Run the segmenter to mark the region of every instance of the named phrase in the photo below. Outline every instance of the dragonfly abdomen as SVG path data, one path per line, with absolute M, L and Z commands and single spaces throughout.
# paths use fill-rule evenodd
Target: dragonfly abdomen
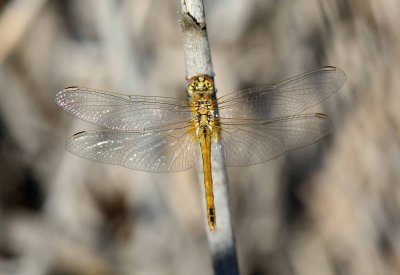
M 206 200 L 207 216 L 209 228 L 212 231 L 216 229 L 216 219 L 214 202 L 213 185 L 212 175 L 211 160 L 211 150 L 212 128 L 209 127 L 209 125 L 199 126 L 197 133 L 198 132 L 197 136 L 199 141 L 203 163 L 204 180 L 205 194 Z

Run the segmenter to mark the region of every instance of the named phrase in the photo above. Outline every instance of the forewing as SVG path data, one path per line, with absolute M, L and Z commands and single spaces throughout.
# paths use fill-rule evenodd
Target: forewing
M 219 113 L 221 118 L 256 119 L 270 119 L 298 114 L 307 109 L 319 103 L 337 91 L 344 83 L 346 79 L 345 73 L 338 68 L 332 67 L 324 67 L 322 69 L 306 73 L 275 84 L 269 87 L 263 88 L 256 87 L 251 89 L 231 93 L 218 99 L 219 105 Z
M 227 166 L 241 166 L 257 164 L 277 157 L 287 151 L 303 147 L 310 145 L 328 134 L 332 128 L 326 115 L 320 114 L 305 114 L 303 115 L 290 116 L 268 121 L 263 120 L 252 122 L 239 121 L 226 119 L 222 125 L 219 141 L 213 143 L 212 151 L 214 160 L 222 163 L 221 156 L 217 153 L 221 150 Z
M 86 88 L 76 87 L 70 87 L 59 92 L 56 96 L 55 101 L 61 108 L 79 118 L 88 122 L 110 129 L 122 131 L 131 131 L 146 130 L 169 126 L 190 119 L 191 116 L 190 109 L 186 101 L 173 98 L 163 97 L 144 96 L 124 95 Z
M 165 131 L 149 132 L 104 131 L 92 132 L 81 132 L 76 134 L 69 139 L 66 144 L 66 149 L 70 152 L 86 159 L 104 163 L 120 165 L 131 169 L 152 172 L 172 172 L 185 170 L 193 167 L 196 162 L 196 143 L 186 128 Z

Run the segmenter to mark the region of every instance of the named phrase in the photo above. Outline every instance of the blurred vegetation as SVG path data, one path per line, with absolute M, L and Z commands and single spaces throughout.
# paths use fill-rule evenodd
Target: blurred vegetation
M 158 95 L 185 98 L 185 71 L 180 28 L 178 21 L 179 1 L 46 0 L 2 0 L 0 7 L 0 274 L 176 274 L 212 274 L 211 263 L 208 253 L 199 189 L 194 171 L 170 174 L 149 174 L 83 160 L 64 151 L 65 138 L 78 131 L 95 128 L 62 112 L 53 102 L 55 93 L 67 86 L 76 85 L 135 94 Z M 217 87 L 219 95 L 244 88 L 269 83 L 327 65 L 339 66 L 347 73 L 348 81 L 338 93 L 315 109 L 328 113 L 336 129 L 328 138 L 308 148 L 292 152 L 276 160 L 257 166 L 229 169 L 231 200 L 242 274 L 318 275 L 345 274 L 351 275 L 400 274 L 400 92 L 400 2 L 395 0 L 370 1 L 270 0 L 206 0 L 206 13 Z

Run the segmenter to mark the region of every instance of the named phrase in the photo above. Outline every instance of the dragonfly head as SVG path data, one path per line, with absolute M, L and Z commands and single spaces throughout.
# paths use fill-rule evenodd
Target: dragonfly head
M 214 85 L 213 80 L 210 76 L 204 75 L 197 75 L 199 76 L 192 77 L 189 81 L 189 83 L 187 89 L 189 96 L 193 96 L 193 94 L 198 93 L 206 93 L 212 95 L 214 94 Z

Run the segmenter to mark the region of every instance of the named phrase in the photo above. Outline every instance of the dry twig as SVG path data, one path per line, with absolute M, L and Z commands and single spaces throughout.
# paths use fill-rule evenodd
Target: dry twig
M 213 263 L 215 274 L 227 274 L 234 275 L 239 273 L 238 268 L 235 244 L 228 197 L 228 182 L 227 178 L 226 167 L 212 161 L 212 172 L 214 183 L 213 187 L 217 219 L 217 230 L 211 232 L 207 228 L 208 236 L 208 241 Z M 186 75 L 187 79 L 200 74 L 214 76 L 211 58 L 211 53 L 207 35 L 204 8 L 202 0 L 181 0 L 182 11 L 181 16 L 181 22 L 186 62 Z M 203 169 L 201 160 L 198 166 L 198 177 L 203 193 L 203 204 L 205 209 L 205 201 L 203 181 Z

